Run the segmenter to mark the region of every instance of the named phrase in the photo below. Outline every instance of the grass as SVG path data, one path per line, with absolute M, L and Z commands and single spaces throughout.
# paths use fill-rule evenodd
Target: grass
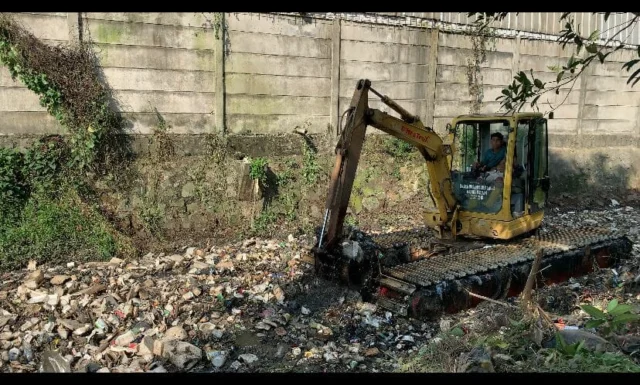
M 0 229 L 0 270 L 23 268 L 33 258 L 37 263 L 74 261 L 105 260 L 126 249 L 126 246 L 117 234 L 97 211 L 83 204 L 77 196 L 68 192 L 56 199 L 39 195 L 32 195 L 27 202 L 21 214 L 20 220 L 12 224 L 5 223 Z
M 634 362 L 632 358 L 620 352 L 595 352 L 583 349 L 575 351 L 558 347 L 542 348 L 535 344 L 530 337 L 530 328 L 526 323 L 514 321 L 511 316 L 511 325 L 507 327 L 480 330 L 463 335 L 456 335 L 452 333 L 441 333 L 429 343 L 423 346 L 416 355 L 400 360 L 398 372 L 456 372 L 460 370 L 463 354 L 470 352 L 475 347 L 483 347 L 492 353 L 493 359 L 493 364 L 495 372 L 553 372 L 602 373 L 640 373 L 640 365 Z

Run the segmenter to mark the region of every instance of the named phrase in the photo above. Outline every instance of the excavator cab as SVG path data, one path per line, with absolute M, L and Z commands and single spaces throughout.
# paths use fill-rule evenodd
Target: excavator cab
M 458 213 L 456 233 L 501 239 L 510 239 L 537 228 L 542 220 L 550 186 L 548 174 L 548 161 L 547 120 L 540 114 L 523 113 L 511 115 L 466 115 L 457 117 L 447 127 L 455 149 L 450 157 L 450 163 L 453 192 L 458 204 Z M 434 221 L 433 213 L 427 213 L 427 221 Z M 501 148 L 493 148 L 492 144 L 500 143 Z

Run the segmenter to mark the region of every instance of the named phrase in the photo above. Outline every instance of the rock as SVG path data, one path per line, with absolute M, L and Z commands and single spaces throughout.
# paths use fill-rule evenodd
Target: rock
M 153 346 L 153 354 L 157 356 L 163 356 L 164 342 L 160 340 L 155 340 Z
M 119 258 L 113 257 L 109 262 L 110 265 L 119 265 L 123 263 L 125 261 Z
M 215 329 L 215 325 L 211 323 L 207 322 L 208 323 L 203 323 L 199 325 L 198 329 L 206 336 L 208 336 L 212 334 Z
M 598 352 L 613 351 L 617 350 L 615 346 L 600 336 L 584 330 L 573 330 L 563 329 L 558 331 L 566 345 L 571 345 L 583 341 L 586 349 Z M 554 345 L 555 347 L 555 340 Z
M 25 282 L 24 286 L 28 288 L 29 289 L 33 290 L 37 289 L 40 285 L 41 284 L 33 280 L 29 280 Z
M 212 336 L 217 339 L 221 339 L 224 333 L 224 331 L 216 329 L 212 331 Z
M 63 284 L 70 279 L 70 277 L 66 275 L 55 275 L 50 281 L 51 284 L 54 285 L 61 285 Z
M 189 370 L 195 366 L 202 358 L 202 351 L 197 347 L 187 342 L 174 340 L 164 341 L 163 357 L 168 358 L 170 362 L 180 369 L 185 370 Z
M 163 339 L 166 341 L 169 340 L 184 340 L 188 338 L 188 334 L 187 333 L 182 327 L 178 326 L 175 326 L 170 328 L 166 331 Z
M 41 367 L 40 371 L 47 373 L 70 373 L 71 371 L 70 363 L 58 352 L 48 350 L 43 352 L 42 356 Z
M 241 354 L 238 358 L 245 363 L 250 365 L 251 364 L 257 361 L 258 361 L 258 357 L 254 354 Z
M 309 309 L 303 306 L 302 308 L 301 306 L 301 313 L 304 315 L 308 315 L 312 312 Z
M 162 365 L 154 363 L 150 366 L 150 370 L 147 372 L 156 373 L 167 373 L 167 371 Z
M 622 350 L 624 352 L 628 354 L 637 354 L 640 350 L 640 337 L 629 335 L 624 336 L 620 336 L 616 338 L 618 344 Z
M 49 295 L 46 294 L 36 293 L 27 301 L 29 304 L 33 304 L 44 303 L 49 299 Z
M 23 355 L 25 358 L 27 362 L 31 362 L 33 359 L 33 351 L 32 347 L 28 344 L 26 344 L 23 349 Z
M 154 355 L 154 344 L 155 342 L 153 338 L 149 336 L 145 336 L 142 340 L 138 345 L 138 349 L 137 354 L 141 356 Z
M 122 334 L 115 339 L 115 343 L 117 346 L 121 346 L 123 347 L 128 346 L 136 339 L 136 335 L 130 330 Z
M 12 317 L 6 316 L 0 316 L 0 328 L 1 328 L 8 324 Z
M 84 326 L 85 325 L 81 323 L 71 319 L 62 319 L 58 322 L 66 328 L 73 331 L 74 330 Z
M 364 253 L 358 242 L 353 241 L 349 241 L 342 244 L 342 252 L 344 256 L 348 258 L 357 262 L 361 262 L 364 257 Z
M 294 236 L 292 235 L 294 234 L 289 234 L 288 237 L 288 242 L 294 242 L 295 240 Z
M 234 271 L 235 269 L 233 264 L 232 261 L 228 260 L 226 261 L 222 261 L 215 265 L 216 270 L 221 271 L 219 272 L 230 271 Z
M 63 327 L 64 326 L 59 326 L 57 330 L 58 333 L 61 339 L 65 340 L 68 338 L 68 334 L 69 334 L 68 330 Z
M 302 352 L 300 348 L 298 347 L 296 347 L 292 349 L 292 355 L 295 357 L 300 356 Z
M 8 353 L 8 360 L 11 361 L 17 361 L 19 358 L 21 354 L 20 350 L 19 349 L 14 347 L 15 348 L 11 348 Z
M 276 285 L 273 290 L 273 293 L 278 303 L 283 303 L 285 295 L 284 296 L 284 291 L 277 285 Z
M 46 301 L 47 305 L 52 306 L 54 307 L 58 305 L 60 301 L 60 297 L 56 294 L 50 294 L 52 295 L 48 295 Z
M 481 347 L 475 347 L 467 354 L 463 354 L 461 360 L 461 367 L 455 372 L 480 373 L 491 373 L 495 372 L 491 357 L 491 352 L 487 348 Z
M 27 279 L 31 281 L 33 281 L 39 284 L 44 281 L 44 273 L 40 270 L 39 269 L 34 271 L 30 274 L 29 275 Z
M 376 197 L 370 196 L 372 197 L 366 197 L 362 199 L 362 205 L 366 210 L 371 212 L 377 210 L 380 206 L 380 201 Z
M 227 358 L 227 353 L 224 351 L 209 351 L 207 354 L 208 359 L 209 359 L 214 367 L 218 368 L 222 367 L 225 363 Z
M 212 266 L 207 263 L 199 261 L 194 261 L 191 266 L 193 268 L 200 270 L 207 270 L 211 268 L 211 267 Z
M 380 352 L 378 348 L 374 347 L 372 348 L 370 348 L 365 351 L 364 354 L 366 357 L 370 357 L 377 356 Z
M 336 352 L 325 352 L 323 356 L 326 362 L 334 362 L 338 360 L 338 356 Z
M 447 332 L 450 330 L 451 326 L 451 320 L 441 320 L 440 323 L 440 327 L 441 331 L 446 333 Z

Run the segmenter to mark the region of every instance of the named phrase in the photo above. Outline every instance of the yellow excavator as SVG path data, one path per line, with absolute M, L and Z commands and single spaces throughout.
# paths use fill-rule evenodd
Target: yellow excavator
M 425 127 L 418 116 L 411 114 L 391 99 L 372 88 L 369 80 L 362 79 L 357 83 L 336 148 L 336 160 L 331 176 L 324 217 L 313 251 L 317 271 L 359 286 L 366 301 L 375 301 L 385 309 L 416 318 L 428 318 L 446 312 L 454 312 L 475 305 L 483 298 L 504 298 L 519 293 L 524 286 L 536 253 L 544 254 L 536 282 L 540 285 L 564 281 L 570 277 L 588 273 L 595 268 L 609 266 L 630 254 L 632 244 L 625 235 L 598 228 L 564 229 L 549 233 L 540 232 L 549 193 L 547 121 L 541 113 L 528 113 L 458 116 L 446 127 L 447 135 L 444 141 L 431 127 Z M 374 235 L 345 229 L 344 224 L 367 127 L 376 128 L 416 147 L 426 162 L 429 179 L 429 193 L 435 208 L 424 212 L 425 226 L 398 232 Z M 369 91 L 379 97 L 381 101 L 399 114 L 399 118 L 369 106 Z

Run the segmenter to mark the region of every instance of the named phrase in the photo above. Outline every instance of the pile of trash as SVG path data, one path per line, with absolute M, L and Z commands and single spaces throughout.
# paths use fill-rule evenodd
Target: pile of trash
M 148 254 L 138 260 L 126 261 L 115 258 L 110 261 L 38 266 L 32 262 L 23 270 L 0 274 L 0 372 L 166 372 L 189 371 L 208 372 L 303 371 L 358 371 L 375 372 L 396 370 L 400 358 L 414 355 L 442 330 L 452 328 L 463 333 L 473 332 L 473 325 L 457 326 L 460 319 L 481 311 L 480 307 L 448 318 L 446 325 L 398 317 L 362 300 L 358 292 L 315 276 L 308 254 L 316 239 L 289 236 L 286 241 L 254 239 L 231 245 L 204 248 L 189 247 L 172 254 Z M 550 213 L 545 219 L 545 227 L 575 226 L 589 222 L 628 231 L 634 242 L 639 242 L 636 208 L 615 207 L 601 212 Z M 640 248 L 637 243 L 633 251 L 637 256 L 620 269 L 608 269 L 608 285 L 640 282 L 638 267 Z M 589 277 L 557 286 L 583 295 L 589 284 Z M 358 257 L 372 246 L 358 234 L 352 239 L 360 241 L 361 250 L 350 244 L 353 257 Z M 540 290 L 540 299 L 551 305 L 562 296 Z M 566 317 L 559 321 L 568 330 L 579 324 Z M 576 309 L 571 305 L 564 314 Z M 627 298 L 638 299 L 631 292 Z
M 32 261 L 26 270 L 3 274 L 0 290 L 0 372 L 136 372 L 195 371 L 252 371 L 278 364 L 293 367 L 301 365 L 309 370 L 327 370 L 327 364 L 341 371 L 345 368 L 367 370 L 367 362 L 383 355 L 381 350 L 391 345 L 401 350 L 412 347 L 417 339 L 429 337 L 429 333 L 409 329 L 403 336 L 394 331 L 398 325 L 390 314 L 374 315 L 376 306 L 361 301 L 358 292 L 314 278 L 311 265 L 304 262 L 310 242 L 290 236 L 287 242 L 252 240 L 226 247 L 214 247 L 208 250 L 191 247 L 178 254 L 162 255 L 149 254 L 137 261 L 125 261 L 115 258 L 110 261 L 37 267 Z

